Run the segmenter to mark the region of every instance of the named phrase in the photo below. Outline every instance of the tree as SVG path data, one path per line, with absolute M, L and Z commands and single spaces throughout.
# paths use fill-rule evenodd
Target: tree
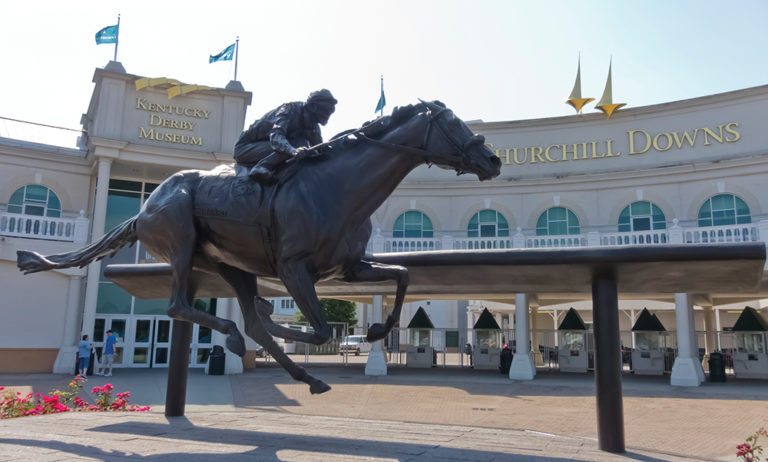
M 356 308 L 354 303 L 347 301 L 332 299 L 320 299 L 319 301 L 323 313 L 327 321 L 330 322 L 347 323 L 348 327 L 354 326 L 357 324 L 356 313 Z M 297 323 L 308 323 L 302 312 L 298 312 L 295 319 Z

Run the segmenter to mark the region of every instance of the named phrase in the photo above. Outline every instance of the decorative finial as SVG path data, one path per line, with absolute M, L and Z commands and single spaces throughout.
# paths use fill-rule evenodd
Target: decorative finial
M 580 64 L 580 54 L 579 58 L 576 78 L 573 89 L 570 96 L 565 102 L 570 105 L 580 114 L 581 114 L 583 106 L 595 99 L 593 98 L 582 98 L 581 91 Z
M 597 103 L 596 108 L 606 114 L 607 118 L 610 118 L 613 113 L 627 104 L 623 103 L 612 103 L 612 79 L 611 75 L 612 61 L 612 57 L 609 63 L 609 70 L 604 92 L 599 102 Z

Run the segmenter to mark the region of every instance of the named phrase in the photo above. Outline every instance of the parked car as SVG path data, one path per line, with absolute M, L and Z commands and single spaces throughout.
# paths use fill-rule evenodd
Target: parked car
M 339 351 L 342 356 L 345 353 L 353 353 L 358 356 L 362 353 L 369 353 L 371 350 L 371 345 L 368 343 L 365 335 L 354 335 L 345 337 L 344 338 L 339 347 Z

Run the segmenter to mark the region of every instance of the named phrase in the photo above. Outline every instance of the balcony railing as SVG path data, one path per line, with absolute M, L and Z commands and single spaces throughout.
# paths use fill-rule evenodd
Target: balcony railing
M 83 243 L 87 242 L 87 237 L 89 225 L 89 221 L 82 210 L 80 216 L 76 218 L 62 218 L 35 216 L 4 212 L 0 212 L 0 235 L 5 236 Z
M 367 250 L 372 253 L 406 251 L 453 249 L 458 250 L 484 249 L 535 248 L 567 248 L 572 247 L 677 244 L 692 243 L 699 244 L 737 242 L 747 242 L 768 241 L 768 220 L 748 224 L 706 227 L 681 227 L 676 219 L 668 229 L 631 232 L 590 232 L 583 234 L 555 236 L 540 236 L 524 233 L 519 227 L 515 235 L 504 237 L 495 237 L 473 238 L 444 235 L 432 238 L 395 238 L 382 236 L 380 231 L 374 234 L 368 244 Z

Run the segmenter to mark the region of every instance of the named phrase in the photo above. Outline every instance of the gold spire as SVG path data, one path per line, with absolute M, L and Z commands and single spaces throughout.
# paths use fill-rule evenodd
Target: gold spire
M 607 118 L 610 118 L 613 113 L 620 108 L 626 105 L 625 103 L 612 103 L 612 79 L 611 75 L 612 59 L 609 63 L 609 70 L 604 92 L 599 102 L 597 103 L 596 108 L 606 114 Z
M 577 74 L 573 89 L 570 96 L 565 102 L 570 105 L 580 114 L 584 105 L 594 100 L 594 98 L 582 98 L 581 93 L 580 65 L 580 64 L 580 55 L 577 70 Z

